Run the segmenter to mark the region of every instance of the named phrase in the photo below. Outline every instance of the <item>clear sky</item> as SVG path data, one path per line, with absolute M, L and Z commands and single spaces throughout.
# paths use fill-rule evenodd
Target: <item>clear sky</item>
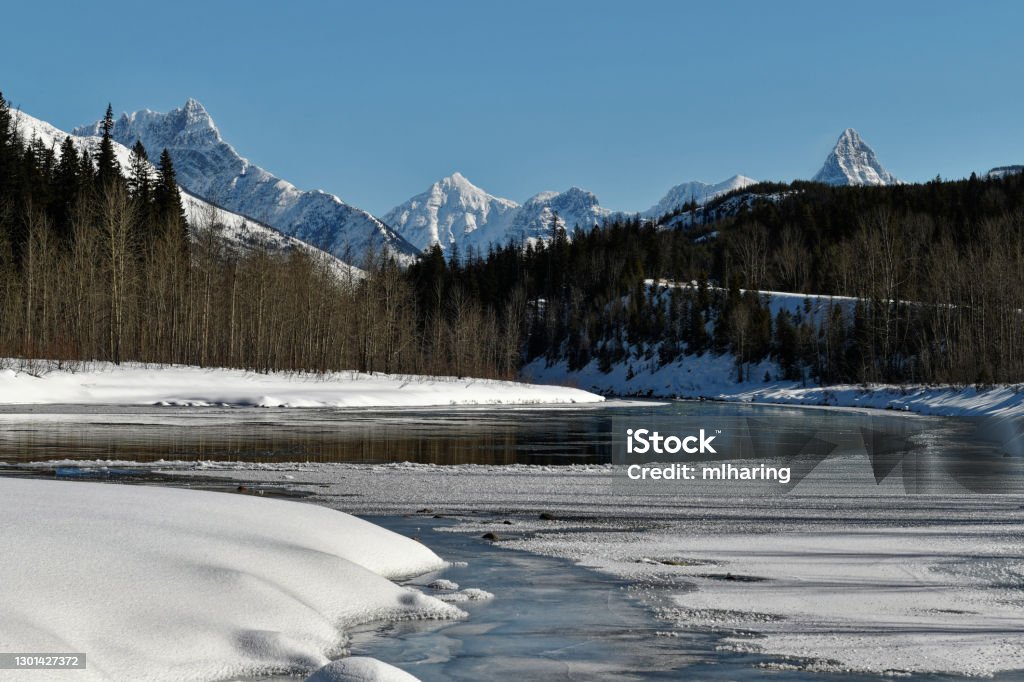
M 0 90 L 25 111 L 65 129 L 100 118 L 109 100 L 116 112 L 174 108 L 193 95 L 206 105 L 224 136 L 243 156 L 304 188 L 321 188 L 379 215 L 457 169 L 489 192 L 521 201 L 539 191 L 579 185 L 595 192 L 607 208 L 632 211 L 646 209 L 675 184 L 689 180 L 719 181 L 737 172 L 761 179 L 807 178 L 815 173 L 843 128 L 855 127 L 893 173 L 908 181 L 964 176 L 1002 164 L 1024 163 L 1024 2 L 708 2 L 494 1 L 231 2 L 10 3 L 4 6 Z

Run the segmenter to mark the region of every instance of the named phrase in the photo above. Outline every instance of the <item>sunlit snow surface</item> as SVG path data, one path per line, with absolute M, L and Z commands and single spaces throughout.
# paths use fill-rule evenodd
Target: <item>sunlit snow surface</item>
M 470 465 L 447 467 L 414 465 L 183 463 L 173 468 L 200 476 L 227 476 L 255 485 L 274 480 L 313 493 L 318 502 L 361 513 L 408 513 L 422 508 L 463 517 L 456 531 L 481 534 L 497 527 L 477 520 L 481 512 L 520 512 L 512 527 L 497 530 L 511 535 L 505 546 L 568 559 L 635 582 L 665 621 L 665 635 L 710 629 L 722 633 L 724 647 L 772 654 L 779 666 L 808 671 L 929 672 L 982 676 L 1024 667 L 1024 495 L 906 495 L 896 473 L 877 485 L 865 458 L 846 456 L 825 461 L 788 495 L 734 482 L 727 490 L 697 483 L 676 495 L 646 495 L 622 484 L 623 472 L 611 465 L 559 467 Z M 554 520 L 539 519 L 540 510 L 550 514 Z
M 0 559 L 0 652 L 85 652 L 87 670 L 41 671 L 33 679 L 168 681 L 228 679 L 277 672 L 309 674 L 343 651 L 344 629 L 370 620 L 461 617 L 459 608 L 390 581 L 438 569 L 445 563 L 424 545 L 351 516 L 318 506 L 246 496 L 163 488 L 0 478 L 0 526 L 5 547 Z M 19 679 L 18 672 L 0 669 L 0 679 Z
M 117 366 L 107 363 L 93 363 L 77 369 L 48 369 L 41 361 L 39 372 L 0 368 L 0 404 L 144 405 L 298 407 L 361 407 L 602 402 L 602 397 L 572 388 L 466 378 L 340 372 L 317 375 L 278 373 L 259 373 L 219 368 L 207 369 L 190 366 L 153 366 L 128 363 Z

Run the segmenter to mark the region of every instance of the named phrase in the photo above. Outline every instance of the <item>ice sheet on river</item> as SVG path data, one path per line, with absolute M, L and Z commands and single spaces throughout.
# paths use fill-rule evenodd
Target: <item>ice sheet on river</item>
M 613 466 L 440 466 L 419 465 L 184 463 L 168 467 L 202 476 L 230 477 L 254 486 L 276 482 L 314 493 L 320 503 L 362 513 L 409 513 L 419 510 L 462 517 L 461 531 L 478 534 L 491 531 L 508 538 L 506 546 L 564 558 L 637 582 L 641 589 L 649 589 L 669 632 L 697 628 L 721 632 L 726 646 L 786 657 L 779 660 L 808 670 L 907 671 L 983 675 L 1024 668 L 1024 503 L 1022 495 L 943 494 L 910 496 L 892 476 L 878 484 L 866 459 L 850 456 L 827 461 L 802 484 L 807 493 L 769 494 L 765 489 L 734 483 L 730 495 L 700 484 L 676 494 L 646 497 L 621 484 L 622 470 Z M 496 514 L 513 525 L 492 525 Z

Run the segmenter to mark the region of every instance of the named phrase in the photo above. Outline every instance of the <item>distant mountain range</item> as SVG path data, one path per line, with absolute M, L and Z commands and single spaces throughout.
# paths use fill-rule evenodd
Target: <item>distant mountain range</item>
M 269 226 L 351 262 L 372 251 L 382 251 L 406 262 L 436 243 L 442 248 L 483 251 L 494 245 L 542 240 L 551 237 L 553 221 L 570 232 L 577 228 L 588 230 L 615 216 L 634 215 L 653 220 L 695 203 L 699 207 L 713 200 L 756 184 L 757 180 L 738 174 L 718 183 L 686 182 L 674 186 L 653 206 L 638 213 L 617 212 L 602 206 L 594 194 L 578 187 L 538 193 L 522 203 L 487 192 L 457 172 L 435 182 L 423 192 L 403 202 L 379 218 L 323 191 L 303 191 L 243 158 L 222 137 L 208 112 L 197 100 L 189 99 L 182 107 L 162 114 L 147 109 L 124 115 L 114 123 L 113 137 L 127 147 L 139 139 L 154 155 L 166 147 L 172 155 L 182 187 L 192 195 Z M 853 128 L 844 130 L 813 181 L 834 185 L 889 185 L 901 182 L 880 163 L 874 151 Z M 99 133 L 99 122 L 73 130 L 75 135 L 93 137 Z M 1020 171 L 1021 166 L 1005 166 L 989 171 L 989 178 Z

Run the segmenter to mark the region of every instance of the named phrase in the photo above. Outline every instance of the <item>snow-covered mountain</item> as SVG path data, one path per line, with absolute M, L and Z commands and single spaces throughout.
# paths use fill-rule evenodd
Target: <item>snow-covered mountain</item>
M 496 237 L 500 236 L 510 217 L 519 208 L 515 201 L 494 196 L 474 185 L 458 172 L 433 183 L 429 189 L 394 208 L 383 217 L 385 223 L 391 226 L 418 249 L 424 250 L 436 243 L 445 248 L 451 245 L 480 239 L 475 233 L 486 228 Z
M 191 193 L 232 211 L 266 224 L 348 261 L 359 260 L 371 249 L 378 251 L 384 250 L 403 260 L 411 260 L 417 250 L 377 218 L 323 191 L 303 191 L 243 158 L 223 139 L 212 118 L 199 102 L 190 98 L 183 107 L 162 114 L 147 109 L 122 116 L 115 122 L 112 137 L 123 145 L 130 146 L 138 139 L 155 158 L 165 147 L 170 152 L 180 184 Z M 101 122 L 74 129 L 75 135 L 92 136 L 99 134 Z
M 461 250 L 472 249 L 482 251 L 514 241 L 546 240 L 552 236 L 552 222 L 557 212 L 559 226 L 571 233 L 577 225 L 582 229 L 590 229 L 603 222 L 614 213 L 601 206 L 594 193 L 574 187 L 562 193 L 551 191 L 539 193 L 521 205 L 512 200 L 495 196 L 474 185 L 457 172 L 431 185 L 428 190 L 397 206 L 385 215 L 384 220 L 406 239 L 422 250 L 437 244 L 446 250 L 455 245 Z
M 243 251 L 259 246 L 278 252 L 287 252 L 298 249 L 326 262 L 331 269 L 339 273 L 358 275 L 360 271 L 347 265 L 339 259 L 316 248 L 297 238 L 286 235 L 275 229 L 215 205 L 189 193 L 186 188 L 182 188 L 182 199 L 188 220 L 195 227 L 216 229 L 221 238 L 231 247 Z M 16 130 L 24 141 L 39 140 L 59 158 L 61 145 L 66 137 L 70 136 L 78 151 L 88 150 L 92 158 L 96 158 L 101 140 L 100 136 L 69 134 L 44 121 L 20 111 L 14 113 Z M 116 158 L 125 173 L 130 167 L 131 149 L 115 141 L 113 145 Z M 157 169 L 150 168 L 155 175 Z
M 989 179 L 1001 179 L 1012 175 L 1024 173 L 1024 165 L 1011 165 L 993 168 L 987 172 L 985 177 Z
M 741 175 L 735 175 L 719 183 L 711 184 L 698 181 L 686 182 L 672 187 L 658 203 L 642 213 L 643 217 L 654 218 L 659 217 L 670 213 L 695 200 L 699 206 L 720 195 L 758 183 L 754 179 Z
M 534 239 L 544 240 L 551 237 L 554 217 L 557 213 L 557 225 L 571 234 L 578 227 L 585 231 L 601 224 L 615 213 L 611 210 L 600 206 L 598 199 L 593 193 L 578 187 L 573 187 L 561 193 L 550 191 L 540 193 L 527 200 L 514 215 L 507 229 L 508 239 L 522 241 Z
M 891 185 L 898 184 L 899 180 L 881 165 L 875 153 L 853 128 L 848 128 L 842 133 L 821 169 L 811 180 L 832 185 Z

